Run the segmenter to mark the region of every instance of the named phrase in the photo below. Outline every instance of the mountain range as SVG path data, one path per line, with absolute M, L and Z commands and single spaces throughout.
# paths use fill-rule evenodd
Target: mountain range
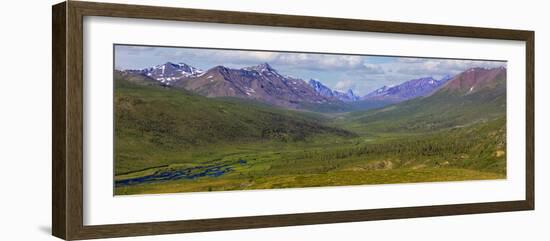
M 336 91 L 338 90 L 333 90 L 323 84 L 319 81 L 314 79 L 310 79 L 308 83 L 316 92 L 323 96 L 330 98 L 335 98 L 342 101 L 349 102 L 356 101 L 360 99 L 360 97 L 354 94 L 353 90 L 349 88 L 346 92 Z
M 297 109 L 307 106 L 318 105 L 330 105 L 335 106 L 352 105 L 362 107 L 366 109 L 382 107 L 386 105 L 393 104 L 420 97 L 426 97 L 444 89 L 474 92 L 502 74 L 502 68 L 491 69 L 477 68 L 469 69 L 454 77 L 447 75 L 440 79 L 436 79 L 432 77 L 427 77 L 410 80 L 394 86 L 384 86 L 361 97 L 357 95 L 350 89 L 345 92 L 331 89 L 318 80 L 312 79 L 306 82 L 305 80 L 281 74 L 267 63 L 238 69 L 221 66 L 216 66 L 206 71 L 194 67 L 184 63 L 177 63 L 167 62 L 167 63 L 143 69 L 120 71 L 130 79 L 138 80 L 142 83 L 157 84 L 173 88 L 181 88 L 208 97 L 234 97 L 255 100 L 281 107 Z
M 167 63 L 148 68 L 137 70 L 126 70 L 126 72 L 132 73 L 139 74 L 143 75 L 158 81 L 163 84 L 169 85 L 183 78 L 199 76 L 199 75 L 203 74 L 203 71 L 194 67 L 188 65 L 184 63 L 180 63 L 176 64 L 175 63 L 167 62 Z
M 352 122 L 356 128 L 367 127 L 371 129 L 379 128 L 385 131 L 429 131 L 447 128 L 463 127 L 477 123 L 483 123 L 506 115 L 506 67 L 497 68 L 475 68 L 469 69 L 455 76 L 431 95 L 402 102 L 374 110 L 353 112 L 347 121 Z
M 167 62 L 167 63 L 148 68 L 136 70 L 124 70 L 123 72 L 128 75 L 137 75 L 157 81 L 161 85 L 184 89 L 209 97 L 236 97 L 257 100 L 278 106 L 294 108 L 299 108 L 301 103 L 308 103 L 321 104 L 323 103 L 356 101 L 360 98 L 355 95 L 351 89 L 346 92 L 333 91 L 319 82 L 312 79 L 309 83 L 301 79 L 288 76 L 281 75 L 267 63 L 257 65 L 238 69 L 229 68 L 224 66 L 217 66 L 205 71 L 199 69 L 183 63 L 174 64 L 176 63 Z M 324 89 L 328 89 L 328 93 L 323 93 L 321 89 L 315 88 L 314 83 L 316 83 Z
M 425 96 L 429 95 L 443 85 L 453 78 L 449 75 L 445 75 L 442 79 L 437 80 L 432 77 L 427 77 L 410 80 L 395 86 L 384 86 L 364 96 L 363 99 L 374 100 L 387 100 L 393 102 L 400 102 L 406 100 L 412 99 L 421 96 Z

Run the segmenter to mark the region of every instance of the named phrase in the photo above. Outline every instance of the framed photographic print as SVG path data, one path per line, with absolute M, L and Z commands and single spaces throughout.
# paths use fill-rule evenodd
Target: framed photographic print
M 69 1 L 53 6 L 53 235 L 69 240 L 361 221 L 526 210 L 534 210 L 534 32 L 530 31 L 222 11 Z

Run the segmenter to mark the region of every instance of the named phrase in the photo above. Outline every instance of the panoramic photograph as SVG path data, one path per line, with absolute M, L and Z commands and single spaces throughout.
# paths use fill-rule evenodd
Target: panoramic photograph
M 115 44 L 114 49 L 113 83 L 114 87 L 114 195 L 124 195 L 316 187 L 506 179 L 506 61 L 439 58 L 424 56 L 393 56 L 298 52 L 131 45 Z

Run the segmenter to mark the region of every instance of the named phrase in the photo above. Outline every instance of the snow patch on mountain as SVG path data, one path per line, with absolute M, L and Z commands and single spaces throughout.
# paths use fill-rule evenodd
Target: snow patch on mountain
M 153 67 L 143 69 L 135 70 L 126 70 L 127 72 L 131 72 L 141 74 L 147 76 L 160 82 L 164 84 L 169 85 L 183 78 L 188 78 L 201 76 L 204 72 L 204 71 L 184 63 L 178 63 L 166 62 L 165 64 L 157 65 Z
M 323 96 L 328 97 L 335 98 L 339 100 L 348 102 L 351 101 L 356 101 L 360 99 L 360 97 L 355 95 L 352 89 L 348 89 L 348 91 L 344 92 L 336 91 L 338 90 L 333 90 L 323 84 L 319 81 L 314 79 L 310 79 L 308 83 L 316 92 Z
M 394 86 L 384 86 L 371 92 L 363 97 L 363 99 L 392 100 L 393 101 L 402 101 L 422 96 L 426 96 L 432 93 L 441 87 L 447 82 L 453 78 L 449 75 L 445 75 L 440 79 L 435 79 L 432 77 L 425 77 L 417 79 L 410 80 Z

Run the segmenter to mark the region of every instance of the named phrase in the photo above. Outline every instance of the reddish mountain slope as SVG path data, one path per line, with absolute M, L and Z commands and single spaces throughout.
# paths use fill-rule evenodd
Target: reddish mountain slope
M 485 68 L 475 68 L 469 69 L 456 76 L 445 85 L 441 90 L 447 90 L 455 92 L 464 92 L 467 94 L 476 92 L 486 88 L 492 88 L 496 87 L 500 83 L 506 82 L 506 68 L 502 67 L 489 69 Z
M 305 81 L 281 75 L 266 63 L 260 65 L 241 69 L 232 69 L 221 66 L 214 67 L 202 75 L 189 78 L 182 79 L 174 84 L 175 87 L 183 88 L 209 97 L 237 97 L 258 100 L 280 106 L 295 108 L 302 102 L 315 103 L 323 103 L 331 101 L 336 101 L 336 99 L 323 96 L 318 93 L 312 88 Z

